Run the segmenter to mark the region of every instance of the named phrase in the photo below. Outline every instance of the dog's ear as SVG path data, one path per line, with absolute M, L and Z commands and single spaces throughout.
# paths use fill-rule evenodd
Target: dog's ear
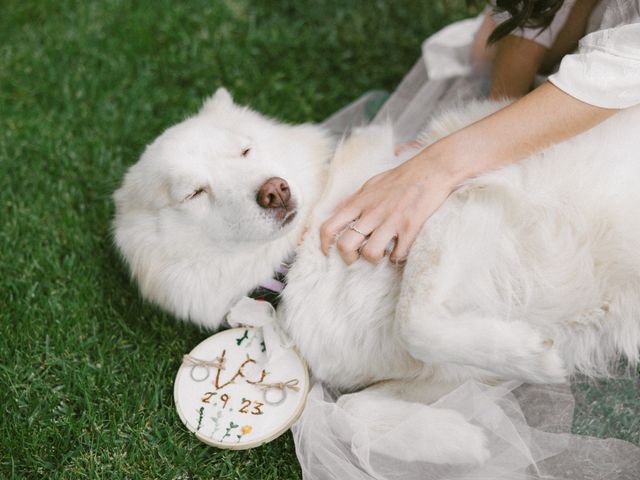
M 212 96 L 206 99 L 199 113 L 205 113 L 210 112 L 222 107 L 228 107 L 233 105 L 233 99 L 230 93 L 224 88 L 220 86 Z

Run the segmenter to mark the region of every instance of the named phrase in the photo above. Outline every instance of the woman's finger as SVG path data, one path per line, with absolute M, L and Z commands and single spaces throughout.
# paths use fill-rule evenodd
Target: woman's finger
M 327 255 L 331 246 L 336 238 L 347 226 L 351 222 L 360 216 L 361 212 L 359 208 L 345 204 L 345 206 L 335 211 L 320 227 L 320 238 L 321 248 L 324 254 Z
M 336 243 L 336 248 L 345 263 L 349 265 L 355 262 L 360 256 L 359 250 L 366 241 L 367 238 L 351 230 L 345 230 L 343 234 L 341 234 Z
M 421 228 L 422 224 L 418 224 L 418 222 L 412 222 L 410 223 L 406 223 L 399 233 L 396 240 L 396 244 L 389 257 L 389 260 L 393 263 L 401 263 L 405 262 L 408 256 L 410 248 L 414 242 Z
M 360 253 L 364 259 L 372 263 L 378 263 L 384 258 L 387 248 L 397 235 L 395 227 L 388 222 L 386 222 L 373 231 L 365 246 L 361 248 Z
M 351 264 L 359 258 L 361 250 L 368 240 L 369 235 L 373 232 L 377 225 L 377 223 L 371 215 L 364 215 L 363 217 L 348 224 L 346 229 L 340 236 L 336 244 L 336 248 L 346 264 Z

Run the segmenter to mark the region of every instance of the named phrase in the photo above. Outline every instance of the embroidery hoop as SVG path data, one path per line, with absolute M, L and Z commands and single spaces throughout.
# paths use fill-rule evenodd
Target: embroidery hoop
M 264 433 L 257 431 L 252 432 L 255 437 L 248 441 L 240 443 L 234 443 L 219 441 L 199 431 L 194 423 L 193 410 L 188 407 L 189 402 L 193 403 L 193 395 L 184 391 L 185 381 L 198 386 L 198 399 L 207 388 L 207 386 L 215 376 L 215 367 L 182 363 L 177 373 L 174 385 L 174 402 L 179 416 L 183 424 L 202 442 L 221 449 L 241 450 L 254 448 L 269 442 L 286 432 L 299 417 L 304 409 L 309 388 L 309 373 L 305 362 L 294 348 L 287 348 L 283 350 L 286 362 L 297 362 L 301 369 L 297 385 L 298 389 L 294 394 L 299 397 L 294 408 L 286 412 L 284 420 L 264 429 Z M 222 331 L 206 339 L 198 345 L 190 352 L 190 356 L 208 361 L 213 359 L 203 357 L 201 352 L 208 346 L 217 342 L 225 345 L 234 346 L 237 337 L 248 331 L 254 333 L 263 329 L 254 327 L 241 327 Z M 263 388 L 257 385 L 246 386 L 249 392 L 253 386 L 253 398 L 266 399 L 267 393 L 276 390 L 282 390 L 282 397 L 277 403 L 265 401 L 263 409 L 277 408 L 283 405 L 291 396 L 286 387 L 281 389 L 277 387 Z M 200 380 L 200 376 L 193 377 L 192 372 L 206 368 L 207 376 Z M 281 380 L 275 383 L 285 383 L 289 378 L 278 378 L 274 376 L 273 380 Z M 185 396 L 189 397 L 185 403 Z

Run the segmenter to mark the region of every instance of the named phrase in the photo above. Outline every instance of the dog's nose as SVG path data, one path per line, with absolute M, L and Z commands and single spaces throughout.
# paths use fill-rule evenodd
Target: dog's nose
M 279 177 L 272 177 L 264 182 L 259 189 L 256 197 L 256 201 L 261 207 L 266 209 L 273 208 L 286 208 L 291 196 L 291 195 L 288 183 L 283 179 Z

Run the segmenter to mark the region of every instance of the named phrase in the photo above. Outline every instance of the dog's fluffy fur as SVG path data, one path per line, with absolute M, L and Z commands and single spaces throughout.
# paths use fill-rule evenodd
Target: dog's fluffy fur
M 198 114 L 168 129 L 147 148 L 138 163 L 127 172 L 123 185 L 114 195 L 116 205 L 115 232 L 116 243 L 127 261 L 144 297 L 176 315 L 213 329 L 218 328 L 230 306 L 260 282 L 270 278 L 282 261 L 294 251 L 311 208 L 317 201 L 333 146 L 323 131 L 310 125 L 294 126 L 277 124 L 250 110 L 236 106 L 227 91 L 221 88 L 206 102 Z M 288 179 L 298 211 L 295 219 L 284 228 L 255 202 L 257 190 L 265 179 L 278 176 Z
M 214 329 L 220 326 L 226 311 L 294 252 L 297 258 L 289 274 L 278 315 L 318 379 L 350 392 L 386 380 L 360 393 L 342 396 L 340 403 L 355 415 L 364 410 L 379 431 L 394 424 L 386 402 L 393 400 L 431 402 L 469 377 L 489 382 L 515 378 L 533 382 L 560 382 L 572 374 L 604 375 L 621 354 L 634 366 L 640 349 L 640 159 L 637 127 L 640 114 L 638 107 L 618 114 L 594 129 L 516 164 L 478 177 L 463 184 L 427 222 L 414 245 L 404 269 L 384 261 L 376 265 L 361 261 L 347 267 L 333 250 L 327 258 L 320 252 L 318 227 L 340 201 L 370 177 L 405 160 L 394 157 L 391 127 L 362 128 L 339 144 L 331 162 L 332 143 L 319 127 L 281 125 L 236 104 L 222 88 L 192 117 L 166 131 L 148 147 L 114 196 L 117 209 L 115 224 L 116 241 L 145 297 L 183 318 Z M 445 463 L 481 461 L 488 456 L 483 432 L 454 413 L 425 406 L 418 418 L 427 439 L 457 438 L 438 449 L 418 443 L 410 458 Z M 257 188 L 267 179 L 276 176 L 287 179 L 299 210 L 294 220 L 285 226 L 255 202 Z M 499 109 L 503 104 L 484 102 L 446 113 L 428 126 L 423 139 L 427 144 Z M 309 232 L 297 247 L 305 227 Z

